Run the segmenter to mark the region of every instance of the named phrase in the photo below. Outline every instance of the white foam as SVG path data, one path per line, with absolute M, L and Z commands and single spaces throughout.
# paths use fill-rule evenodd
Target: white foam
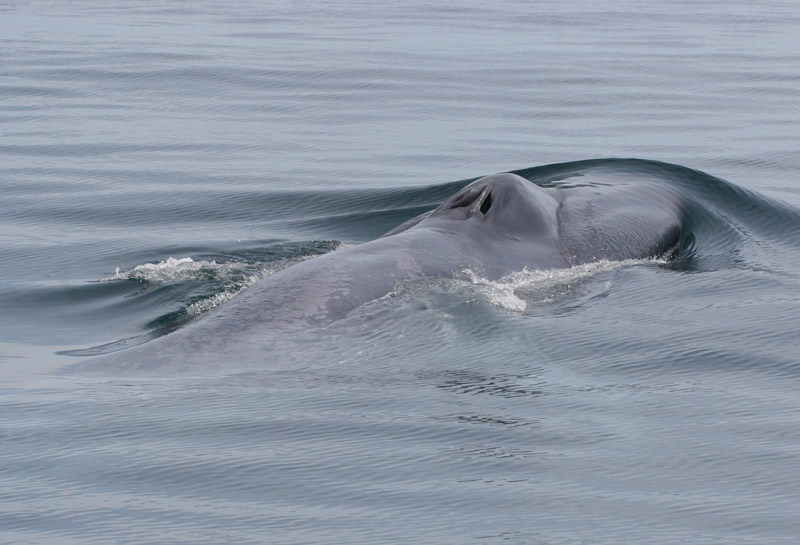
M 470 269 L 461 270 L 458 279 L 467 282 L 494 305 L 510 312 L 521 313 L 525 312 L 531 299 L 536 299 L 540 302 L 547 302 L 554 288 L 570 285 L 601 273 L 635 265 L 658 263 L 665 263 L 660 260 L 647 259 L 631 260 L 611 261 L 606 260 L 574 266 L 567 269 L 530 270 L 526 269 L 512 273 L 495 281 L 481 277 Z
M 176 258 L 170 257 L 162 262 L 141 264 L 128 271 L 121 271 L 119 267 L 115 267 L 115 274 L 107 278 L 100 279 L 99 282 L 135 280 L 147 284 L 154 285 L 212 279 L 222 281 L 225 286 L 223 290 L 186 306 L 187 313 L 194 316 L 200 315 L 230 299 L 242 290 L 250 286 L 258 280 L 299 262 L 314 258 L 319 254 L 301 256 L 281 259 L 273 262 L 263 263 L 258 270 L 253 264 L 242 262 L 219 263 L 213 260 L 195 259 L 188 257 Z M 334 251 L 352 246 L 352 244 L 337 243 Z
M 197 316 L 230 299 L 240 291 L 260 278 L 260 274 L 248 274 L 243 271 L 243 263 L 218 263 L 213 260 L 195 260 L 190 257 L 178 258 L 169 257 L 164 262 L 141 264 L 128 271 L 121 271 L 117 267 L 113 276 L 100 280 L 100 282 L 134 280 L 149 284 L 160 284 L 182 282 L 212 278 L 223 281 L 226 286 L 223 290 L 186 306 L 186 310 L 190 315 Z
M 157 263 L 145 263 L 123 272 L 119 267 L 115 267 L 115 274 L 107 278 L 100 279 L 99 282 L 134 280 L 144 281 L 152 283 L 162 283 L 183 281 L 206 277 L 210 274 L 220 277 L 241 273 L 246 269 L 253 269 L 253 264 L 239 262 L 219 263 L 213 260 L 196 260 L 190 257 L 175 258 L 171 256 L 165 260 Z M 321 254 L 300 255 L 262 264 L 260 274 L 265 276 L 299 262 L 314 258 Z M 356 244 L 336 242 L 332 251 L 336 251 L 356 246 Z M 254 275 L 253 280 L 257 279 L 259 275 Z
M 212 260 L 194 260 L 190 257 L 178 258 L 169 257 L 167 260 L 156 263 L 147 263 L 139 265 L 128 271 L 120 271 L 119 267 L 115 268 L 115 274 L 108 278 L 99 280 L 102 281 L 135 280 L 151 282 L 168 282 L 188 280 L 198 277 L 200 272 L 225 272 L 233 267 L 229 264 L 220 264 Z
M 226 290 L 190 304 L 186 309 L 187 313 L 192 316 L 197 316 L 206 312 L 230 299 L 242 290 L 252 284 L 257 278 L 256 276 L 252 276 L 244 285 L 237 285 L 235 288 Z

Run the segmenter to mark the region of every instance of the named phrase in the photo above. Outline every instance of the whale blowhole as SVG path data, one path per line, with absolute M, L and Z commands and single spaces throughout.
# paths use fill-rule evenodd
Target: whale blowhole
M 481 204 L 480 209 L 481 213 L 485 215 L 489 210 L 491 208 L 492 202 L 492 196 L 491 189 L 486 195 L 482 203 Z

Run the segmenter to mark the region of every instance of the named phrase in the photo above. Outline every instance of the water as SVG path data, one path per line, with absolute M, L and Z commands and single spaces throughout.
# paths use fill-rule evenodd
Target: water
M 406 3 L 91 2 L 56 2 L 0 3 L 0 359 L 0 542 L 17 544 L 120 543 L 676 543 L 795 544 L 800 531 L 798 311 L 800 307 L 800 194 L 797 155 L 800 10 L 795 3 L 580 2 Z M 436 205 L 476 176 L 515 169 L 534 180 L 576 165 L 534 167 L 601 157 L 638 157 L 635 168 L 660 169 L 691 196 L 693 241 L 678 260 L 607 263 L 565 271 L 530 271 L 496 283 L 472 277 L 407 285 L 326 328 L 301 333 L 259 353 L 243 347 L 225 361 L 199 369 L 186 362 L 133 375 L 111 367 L 104 376 L 82 374 L 76 362 L 166 335 L 282 267 L 376 237 Z

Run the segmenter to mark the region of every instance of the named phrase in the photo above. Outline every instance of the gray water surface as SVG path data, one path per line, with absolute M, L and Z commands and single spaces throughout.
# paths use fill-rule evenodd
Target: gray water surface
M 0 2 L 0 423 L 0 542 L 12 544 L 312 544 L 327 543 L 502 544 L 796 544 L 800 533 L 799 273 L 800 8 L 796 2 L 413 2 Z M 76 362 L 168 334 L 282 267 L 376 237 L 445 200 L 465 180 L 490 173 L 603 157 L 633 157 L 682 165 L 728 181 L 732 187 L 696 174 L 695 252 L 676 262 L 614 263 L 493 283 L 480 279 L 407 285 L 329 327 L 278 340 L 269 353 L 247 353 L 195 369 L 189 361 L 128 376 L 110 367 L 104 377 L 82 375 Z

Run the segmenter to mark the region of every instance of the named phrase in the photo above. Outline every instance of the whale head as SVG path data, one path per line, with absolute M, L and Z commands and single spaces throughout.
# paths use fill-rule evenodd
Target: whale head
M 512 238 L 539 237 L 556 237 L 558 228 L 557 213 L 559 203 L 550 190 L 544 189 L 517 175 L 509 173 L 503 173 L 480 178 L 458 192 L 442 204 L 420 223 L 421 226 L 429 226 L 441 229 L 452 229 L 471 232 L 475 236 L 479 236 L 482 231 L 491 232 L 494 236 L 501 235 Z

